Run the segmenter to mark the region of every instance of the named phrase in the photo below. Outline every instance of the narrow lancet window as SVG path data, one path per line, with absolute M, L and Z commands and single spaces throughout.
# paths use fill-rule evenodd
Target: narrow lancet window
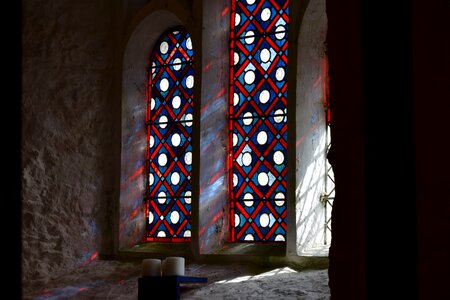
M 287 227 L 286 217 L 287 173 L 287 85 L 289 0 L 231 0 L 230 55 L 229 143 L 230 151 L 229 159 L 230 171 L 230 242 L 285 242 Z
M 150 65 L 147 92 L 147 112 L 146 116 L 147 128 L 147 163 L 148 179 L 145 203 L 147 221 L 146 240 L 164 242 L 189 242 L 191 237 L 192 165 L 193 90 L 194 82 L 193 64 L 194 60 L 192 42 L 190 36 L 182 27 L 173 28 L 162 35 L 156 44 L 150 56 Z

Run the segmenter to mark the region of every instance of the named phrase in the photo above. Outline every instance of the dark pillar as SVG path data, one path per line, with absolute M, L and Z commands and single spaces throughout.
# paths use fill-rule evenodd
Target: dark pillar
M 449 285 L 450 269 L 450 164 L 448 140 L 450 136 L 450 98 L 449 94 L 450 82 L 450 25 L 449 14 L 450 2 L 443 0 L 413 0 L 413 58 L 414 64 L 413 75 L 414 91 L 416 182 L 418 249 L 418 289 L 419 299 L 450 299 L 450 289 Z
M 367 277 L 367 299 L 384 299 L 388 290 L 389 299 L 417 299 L 417 264 L 416 213 L 414 143 L 414 107 L 413 102 L 411 2 L 407 0 L 397 0 L 384 5 L 370 1 L 363 1 L 362 9 L 363 77 L 364 110 L 365 168 L 366 245 Z
M 337 1 L 331 0 L 326 3 L 328 22 L 327 42 L 329 63 L 331 122 L 331 132 L 332 142 L 329 154 L 329 159 L 335 174 L 336 197 L 334 201 L 332 213 L 332 238 L 329 256 L 329 283 L 332 299 L 365 299 L 365 232 L 364 224 L 365 220 L 364 207 L 365 186 L 364 175 L 364 144 L 362 72 L 361 13 L 361 6 L 358 0 Z

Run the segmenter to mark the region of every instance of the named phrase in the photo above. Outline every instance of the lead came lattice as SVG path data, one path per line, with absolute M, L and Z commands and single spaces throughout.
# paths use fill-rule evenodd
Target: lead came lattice
M 253 0 L 232 0 L 230 47 L 230 98 L 229 102 L 230 132 L 230 208 L 230 241 L 235 242 L 285 242 L 287 225 L 286 220 L 287 166 L 287 98 L 288 30 L 289 16 L 288 1 L 274 0 L 257 1 Z
M 175 242 L 186 242 L 191 240 L 191 199 L 192 183 L 192 146 L 191 142 L 193 119 L 193 87 L 194 83 L 192 42 L 188 33 L 180 26 L 167 32 L 161 36 L 152 52 L 147 93 L 147 128 L 148 146 L 147 150 L 148 183 L 146 197 L 147 231 L 146 241 Z

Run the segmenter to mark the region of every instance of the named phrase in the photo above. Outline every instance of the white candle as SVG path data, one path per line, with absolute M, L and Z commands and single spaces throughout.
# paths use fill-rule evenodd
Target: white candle
M 163 268 L 162 269 L 163 276 L 184 276 L 185 272 L 185 259 L 182 257 L 167 257 L 162 263 Z
M 154 277 L 155 276 L 161 276 L 161 260 L 159 259 L 144 259 L 142 265 L 142 276 L 146 276 L 144 277 L 150 276 Z

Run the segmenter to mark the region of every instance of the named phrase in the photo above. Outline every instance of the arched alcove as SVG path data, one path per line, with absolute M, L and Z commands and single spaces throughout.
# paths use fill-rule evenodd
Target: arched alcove
M 118 232 L 119 250 L 132 247 L 142 242 L 145 235 L 145 213 L 143 205 L 146 179 L 145 174 L 146 129 L 145 125 L 146 101 L 146 85 L 148 76 L 149 56 L 156 42 L 162 33 L 169 28 L 183 24 L 179 16 L 168 10 L 159 9 L 151 10 L 142 18 L 129 37 L 123 54 L 122 99 L 122 132 L 121 155 L 120 199 L 119 212 L 119 227 Z

